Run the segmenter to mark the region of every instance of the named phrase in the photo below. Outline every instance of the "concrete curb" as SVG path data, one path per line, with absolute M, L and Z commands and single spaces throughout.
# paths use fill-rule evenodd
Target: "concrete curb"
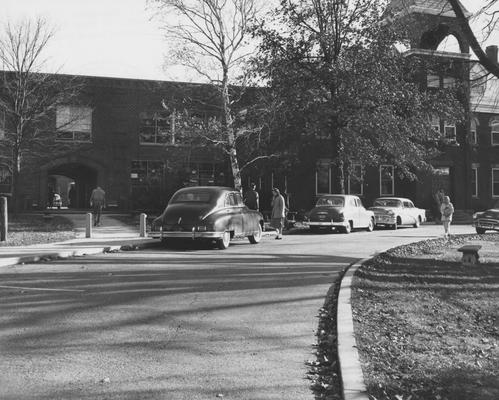
M 369 400 L 361 366 L 354 333 L 353 318 L 351 304 L 351 289 L 352 279 L 357 269 L 370 258 L 366 258 L 354 264 L 348 268 L 342 279 L 338 296 L 337 315 L 338 355 L 342 381 L 343 395 L 343 400 Z
M 20 264 L 33 263 L 52 260 L 98 254 L 116 251 L 129 251 L 157 247 L 161 242 L 146 242 L 144 243 L 137 243 L 121 245 L 108 245 L 98 246 L 98 245 L 85 248 L 69 250 L 62 250 L 51 252 L 45 252 L 41 251 L 40 254 L 33 254 L 22 256 L 0 258 L 0 267 L 6 267 Z

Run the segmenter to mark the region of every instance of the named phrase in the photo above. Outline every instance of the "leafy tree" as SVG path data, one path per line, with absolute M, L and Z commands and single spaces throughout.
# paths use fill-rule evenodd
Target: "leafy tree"
M 335 191 L 345 192 L 344 182 L 352 163 L 361 163 L 365 166 L 387 163 L 394 164 L 405 177 L 415 178 L 415 170 L 431 169 L 430 160 L 437 154 L 440 134 L 431 128 L 431 116 L 438 116 L 447 120 L 457 120 L 461 106 L 452 91 L 425 92 L 415 81 L 420 60 L 406 57 L 394 49 L 394 43 L 406 38 L 401 27 L 382 23 L 383 4 L 372 0 L 312 0 L 305 2 L 282 0 L 269 22 L 256 27 L 255 35 L 262 39 L 254 64 L 259 78 L 267 82 L 276 108 L 271 110 L 274 128 L 280 131 L 284 141 L 296 149 L 307 148 L 314 154 L 328 154 L 336 166 Z
M 39 18 L 35 20 L 26 20 L 16 23 L 7 23 L 0 35 L 0 61 L 2 65 L 0 91 L 0 109 L 4 115 L 4 132 L 0 139 L 0 164 L 7 167 L 12 177 L 12 195 L 15 211 L 20 205 L 19 195 L 21 183 L 21 171 L 29 168 L 33 161 L 53 156 L 58 147 L 63 148 L 55 140 L 54 126 L 56 107 L 67 102 L 79 93 L 80 85 L 72 78 L 43 73 L 41 71 L 45 64 L 44 51 L 54 34 L 45 20 Z
M 235 188 L 241 188 L 240 150 L 243 142 L 248 141 L 250 136 L 259 133 L 258 129 L 245 127 L 242 110 L 234 107 L 243 93 L 232 86 L 237 82 L 244 89 L 244 65 L 251 51 L 251 47 L 248 43 L 248 27 L 257 15 L 256 0 L 150 0 L 158 9 L 160 15 L 165 15 L 164 24 L 168 39 L 173 49 L 169 54 L 172 62 L 192 69 L 211 83 L 218 93 L 218 113 L 200 124 L 196 117 L 189 122 L 198 128 L 198 133 L 206 142 L 223 149 L 230 159 Z M 178 110 L 183 117 L 187 116 L 182 110 Z M 189 124 L 188 120 L 183 118 L 183 122 Z

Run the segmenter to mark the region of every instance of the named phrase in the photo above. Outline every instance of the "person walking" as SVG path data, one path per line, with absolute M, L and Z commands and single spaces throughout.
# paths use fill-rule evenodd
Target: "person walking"
M 246 193 L 244 198 L 244 202 L 246 206 L 250 209 L 258 211 L 259 209 L 259 195 L 257 191 L 256 190 L 256 184 L 251 182 L 250 187 Z
M 452 219 L 452 218 L 454 211 L 454 207 L 453 205 L 450 201 L 450 197 L 448 196 L 444 196 L 443 201 L 440 208 L 441 218 L 444 228 L 444 237 L 445 239 L 449 239 L 450 231 L 450 226 Z
M 285 210 L 286 210 L 284 197 L 280 193 L 278 188 L 272 188 L 273 197 L 271 205 L 272 205 L 271 221 L 270 226 L 277 230 L 277 235 L 275 239 L 278 240 L 282 239 L 282 233 L 284 225 L 285 215 Z
M 93 209 L 93 226 L 100 226 L 100 221 L 102 210 L 105 206 L 105 191 L 98 185 L 91 193 L 90 201 L 90 205 Z

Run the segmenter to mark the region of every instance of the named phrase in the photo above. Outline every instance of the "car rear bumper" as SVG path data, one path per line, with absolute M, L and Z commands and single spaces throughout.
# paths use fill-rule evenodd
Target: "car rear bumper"
M 308 224 L 311 227 L 345 227 L 349 225 L 348 221 L 339 222 L 325 221 L 309 221 Z
M 183 231 L 153 231 L 148 234 L 148 237 L 152 238 L 163 239 L 173 238 L 186 239 L 193 239 L 191 240 L 200 239 L 221 239 L 223 235 L 223 232 L 213 232 Z

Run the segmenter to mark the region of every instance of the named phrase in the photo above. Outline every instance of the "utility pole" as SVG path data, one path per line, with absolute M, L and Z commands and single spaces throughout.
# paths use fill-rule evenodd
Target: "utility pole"
M 7 240 L 8 224 L 7 200 L 7 198 L 5 197 L 0 197 L 0 242 L 4 242 Z

